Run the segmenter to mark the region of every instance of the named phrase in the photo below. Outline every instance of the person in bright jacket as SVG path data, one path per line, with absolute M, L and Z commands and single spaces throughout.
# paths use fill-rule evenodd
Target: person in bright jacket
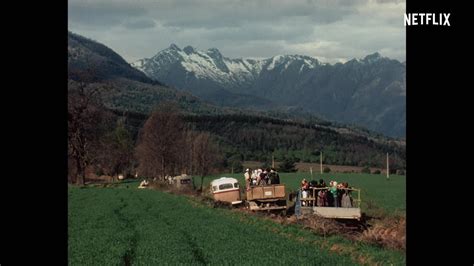
M 334 207 L 340 207 L 339 201 L 338 198 L 338 193 L 337 182 L 333 180 L 332 185 L 329 190 L 329 191 L 332 195 L 334 200 L 333 201 Z

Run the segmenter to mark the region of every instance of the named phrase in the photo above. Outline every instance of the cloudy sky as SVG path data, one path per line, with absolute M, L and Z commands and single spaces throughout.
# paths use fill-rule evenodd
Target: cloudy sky
M 329 63 L 342 62 L 355 58 L 361 58 L 376 51 L 384 56 L 404 61 L 406 57 L 406 37 L 403 16 L 406 4 L 404 0 L 229 0 L 80 0 L 68 0 L 68 26 L 69 30 L 100 42 L 113 49 L 130 62 L 143 58 L 148 58 L 175 42 L 180 48 L 190 45 L 200 50 L 204 50 L 214 47 L 219 49 L 224 56 L 232 58 L 265 58 L 281 54 L 298 54 L 312 56 Z

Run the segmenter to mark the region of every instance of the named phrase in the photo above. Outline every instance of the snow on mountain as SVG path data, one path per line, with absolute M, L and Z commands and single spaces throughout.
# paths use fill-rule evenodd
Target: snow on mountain
M 270 107 L 265 105 L 289 107 L 298 106 L 309 112 L 331 120 L 362 125 L 374 130 L 395 136 L 405 134 L 405 104 L 406 92 L 405 65 L 395 60 L 383 57 L 378 53 L 371 54 L 362 59 L 353 59 L 343 63 L 330 64 L 322 63 L 313 57 L 298 55 L 279 55 L 264 59 L 233 59 L 225 57 L 215 47 L 201 52 L 190 46 L 181 49 L 174 44 L 148 59 L 142 59 L 132 64 L 149 77 L 189 92 L 207 101 L 224 106 L 257 106 L 263 110 Z
M 293 55 L 279 55 L 271 58 L 258 60 L 252 59 L 231 59 L 223 56 L 217 48 L 211 48 L 206 51 L 199 51 L 190 46 L 180 49 L 176 44 L 171 44 L 170 47 L 159 52 L 150 59 L 141 59 L 131 64 L 149 76 L 156 79 L 166 81 L 167 76 L 170 71 L 175 71 L 179 68 L 198 79 L 209 79 L 222 85 L 231 86 L 244 86 L 257 79 L 262 71 L 271 71 L 281 67 L 283 68 L 279 71 L 284 71 L 292 64 L 298 64 L 300 72 L 304 69 L 312 69 L 321 64 L 315 59 L 307 56 Z

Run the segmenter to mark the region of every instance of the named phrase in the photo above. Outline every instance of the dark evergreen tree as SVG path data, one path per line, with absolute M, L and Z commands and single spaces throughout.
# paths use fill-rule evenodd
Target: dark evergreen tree
M 294 159 L 290 158 L 285 158 L 279 166 L 278 171 L 281 172 L 287 172 L 285 173 L 295 172 L 297 171 L 296 166 Z

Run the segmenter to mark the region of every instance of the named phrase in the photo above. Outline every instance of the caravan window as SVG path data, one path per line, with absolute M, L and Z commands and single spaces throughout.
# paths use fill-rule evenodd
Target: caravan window
M 217 190 L 217 186 L 212 186 L 212 190 L 215 191 Z
M 234 183 L 234 188 L 238 188 L 239 187 L 238 183 Z
M 227 189 L 232 188 L 233 188 L 233 187 L 232 183 L 225 183 L 227 184 L 223 184 L 219 185 L 219 190 Z
M 180 182 L 182 184 L 191 184 L 191 179 L 181 179 Z

